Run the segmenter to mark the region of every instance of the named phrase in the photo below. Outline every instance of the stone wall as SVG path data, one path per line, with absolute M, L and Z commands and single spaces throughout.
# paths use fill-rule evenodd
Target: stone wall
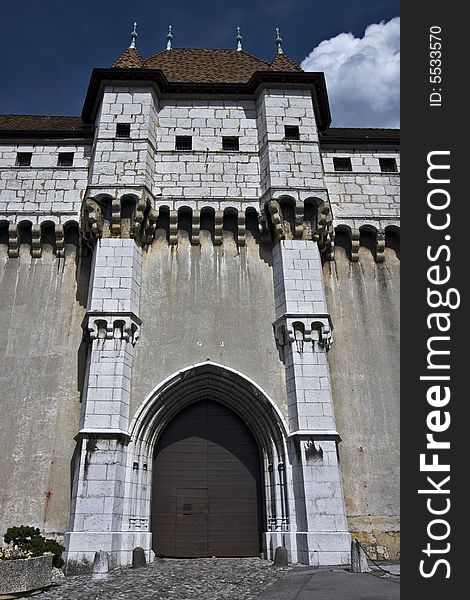
M 336 225 L 343 223 L 357 229 L 363 225 L 369 224 L 373 225 L 378 229 L 384 229 L 387 225 L 398 224 L 400 213 L 400 185 L 399 181 L 400 159 L 398 152 L 382 151 L 323 151 L 322 156 L 325 175 L 325 180 L 331 203 Z M 334 170 L 333 163 L 333 157 L 349 157 L 351 160 L 352 172 L 339 172 Z M 380 169 L 379 158 L 395 158 L 397 165 L 398 173 L 382 173 Z
M 156 192 L 174 198 L 197 199 L 201 197 L 220 199 L 231 198 L 243 200 L 257 200 L 259 196 L 259 187 L 260 179 L 255 104 L 253 100 L 161 100 L 158 109 L 157 144 L 155 175 L 154 183 Z M 188 151 L 175 151 L 175 136 L 192 136 L 192 149 Z M 223 151 L 222 140 L 224 136 L 239 138 L 239 151 Z
M 19 258 L 8 258 L 5 245 L 0 244 L 0 394 L 1 409 L 0 430 L 1 447 L 0 476 L 0 540 L 8 526 L 32 525 L 46 532 L 64 534 L 69 516 L 71 481 L 71 465 L 79 423 L 81 384 L 81 372 L 84 367 L 81 324 L 85 311 L 87 280 L 86 260 L 77 263 L 74 247 L 66 247 L 66 258 L 58 258 L 45 248 L 41 258 L 31 259 L 29 246 L 21 246 Z
M 27 219 L 34 223 L 38 223 L 46 219 L 53 222 L 63 222 L 68 218 L 78 218 L 88 179 L 89 158 L 91 150 L 90 146 L 65 141 L 59 144 L 55 143 L 22 144 L 16 143 L 0 145 L 0 219 L 4 218 L 11 222 L 19 222 L 23 219 Z M 17 152 L 32 153 L 31 167 L 16 167 Z M 59 152 L 74 154 L 72 167 L 58 166 Z
M 257 382 L 286 415 L 284 368 L 280 360 L 273 335 L 274 301 L 270 251 L 256 243 L 248 232 L 246 246 L 238 248 L 230 231 L 224 232 L 223 246 L 213 247 L 209 232 L 201 230 L 200 246 L 191 246 L 184 231 L 178 232 L 178 247 L 169 246 L 163 233 L 157 231 L 158 238 L 148 250 L 143 252 L 143 271 L 140 312 L 142 323 L 141 336 L 134 350 L 130 419 L 149 393 L 168 376 L 192 364 L 209 360 L 236 369 Z
M 118 87 L 108 86 L 105 91 L 96 120 L 96 133 L 92 164 L 90 171 L 90 186 L 96 194 L 102 187 L 122 188 L 137 186 L 145 186 L 151 191 L 155 160 L 156 132 L 156 96 L 150 87 L 129 88 L 125 86 Z M 116 128 L 118 124 L 130 124 L 130 137 L 117 137 Z
M 369 249 L 359 247 L 359 262 L 350 262 L 342 248 L 336 248 L 336 260 L 324 265 L 324 278 L 328 305 L 334 326 L 333 336 L 335 340 L 328 354 L 337 427 L 342 439 L 339 449 L 349 528 L 353 536 L 367 547 L 371 556 L 381 559 L 399 557 L 399 525 L 400 503 L 399 476 L 400 413 L 399 392 L 400 381 L 399 366 L 400 325 L 399 320 L 399 262 L 393 250 L 386 247 L 384 262 L 376 264 Z

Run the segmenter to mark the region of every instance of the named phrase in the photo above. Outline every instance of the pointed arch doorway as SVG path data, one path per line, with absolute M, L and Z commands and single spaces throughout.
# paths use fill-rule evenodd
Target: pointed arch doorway
M 178 557 L 210 557 L 259 556 L 263 518 L 262 480 L 259 448 L 251 431 L 241 418 L 225 405 L 212 400 L 200 400 L 186 407 L 171 420 L 162 433 L 155 448 L 153 465 L 151 515 L 151 526 L 154 552 L 159 556 Z

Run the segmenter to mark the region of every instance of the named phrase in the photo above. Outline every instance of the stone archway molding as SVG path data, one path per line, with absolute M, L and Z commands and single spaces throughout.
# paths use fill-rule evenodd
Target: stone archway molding
M 289 531 L 289 524 L 292 519 L 288 509 L 294 505 L 288 498 L 291 476 L 287 445 L 288 433 L 286 422 L 280 410 L 266 392 L 253 380 L 235 369 L 210 361 L 189 365 L 172 374 L 157 385 L 141 404 L 131 423 L 126 472 L 126 502 L 123 522 L 127 527 L 127 531 L 144 534 L 147 538 L 147 551 L 152 559 L 150 523 L 153 454 L 159 436 L 175 416 L 188 406 L 202 399 L 219 402 L 228 407 L 244 421 L 252 432 L 260 450 L 264 484 L 265 512 L 265 522 L 263 526 L 263 543 L 266 554 L 270 554 L 273 536 Z
M 279 408 L 267 393 L 253 380 L 239 371 L 230 367 L 210 361 L 205 361 L 200 363 L 196 363 L 175 372 L 158 384 L 148 395 L 138 409 L 132 421 L 129 430 L 132 441 L 149 442 L 149 425 L 161 410 L 166 408 L 163 400 L 167 394 L 174 394 L 190 378 L 196 375 L 211 374 L 219 378 L 221 383 L 229 378 L 238 392 L 244 390 L 253 397 L 261 401 L 263 406 L 268 409 L 270 426 L 278 429 L 278 434 L 284 438 L 288 435 L 288 428 L 284 417 Z M 170 419 L 183 408 L 184 401 L 175 411 L 168 407 L 168 416 L 171 415 Z M 246 414 L 242 413 L 244 407 L 240 406 L 234 410 L 244 418 Z M 251 428 L 256 423 L 250 424 L 249 417 L 246 422 Z M 186 404 L 188 406 L 194 399 Z M 256 407 L 252 407 L 256 412 Z

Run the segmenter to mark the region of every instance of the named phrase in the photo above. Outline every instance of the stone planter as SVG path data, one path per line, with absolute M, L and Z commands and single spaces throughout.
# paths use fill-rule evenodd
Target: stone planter
M 10 560 L 0 560 L 0 597 L 41 589 L 51 585 L 52 565 L 53 556 L 49 555 L 39 557 Z

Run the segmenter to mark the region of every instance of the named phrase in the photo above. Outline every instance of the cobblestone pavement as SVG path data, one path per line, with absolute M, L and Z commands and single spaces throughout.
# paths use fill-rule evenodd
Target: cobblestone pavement
M 39 600 L 120 600 L 124 599 L 141 600 L 251 600 L 288 572 L 289 568 L 274 567 L 270 561 L 253 558 L 213 558 L 207 559 L 159 559 L 143 568 L 139 569 L 128 568 L 111 571 L 107 580 L 94 582 L 89 575 L 72 576 L 62 579 L 61 584 L 33 597 Z

